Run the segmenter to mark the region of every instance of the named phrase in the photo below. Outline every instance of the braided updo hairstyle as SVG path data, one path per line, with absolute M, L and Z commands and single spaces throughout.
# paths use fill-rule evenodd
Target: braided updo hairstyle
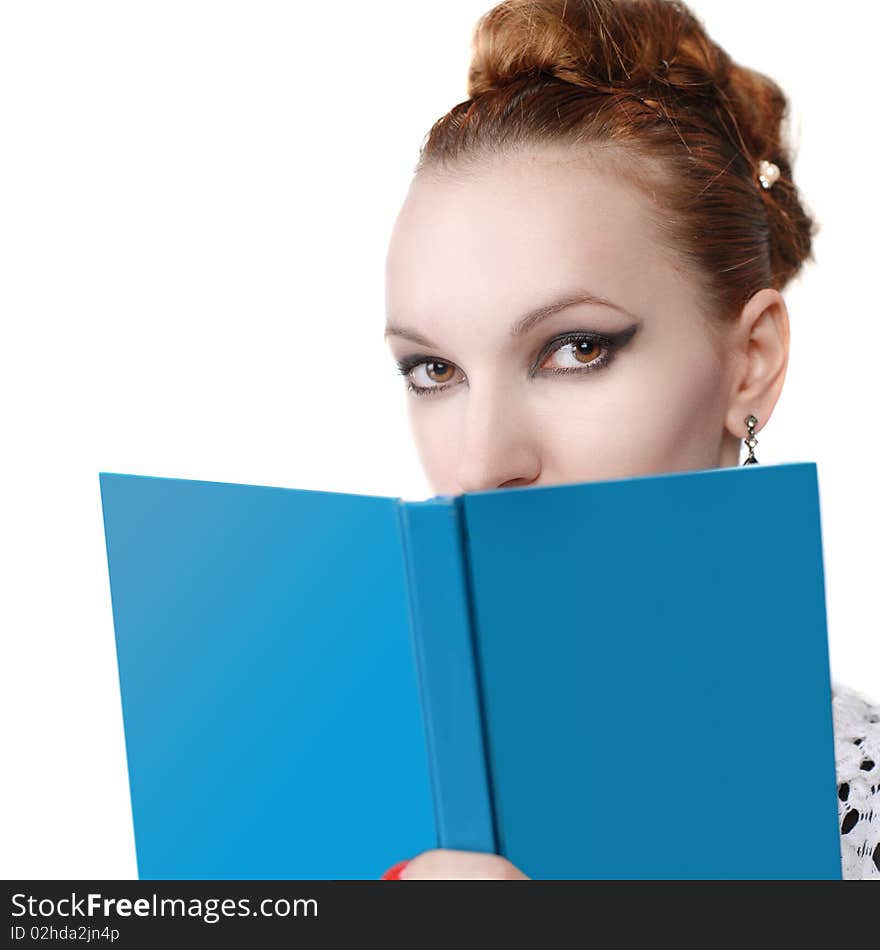
M 684 3 L 673 0 L 504 0 L 480 18 L 474 30 L 466 99 L 433 124 L 422 145 L 415 172 L 450 170 L 519 148 L 543 144 L 581 147 L 649 196 L 654 219 L 664 239 L 699 281 L 713 315 L 723 320 L 737 312 L 762 287 L 783 288 L 812 256 L 812 239 L 818 229 L 792 181 L 792 156 L 784 138 L 789 102 L 772 78 L 738 64 L 707 35 L 702 25 Z M 760 161 L 775 162 L 781 176 L 768 190 L 758 180 Z

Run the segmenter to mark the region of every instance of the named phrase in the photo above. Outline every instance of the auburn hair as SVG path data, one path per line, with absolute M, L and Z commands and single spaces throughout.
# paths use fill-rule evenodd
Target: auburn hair
M 789 102 L 780 87 L 768 76 L 736 63 L 708 34 L 688 6 L 676 0 L 503 0 L 480 18 L 474 29 L 466 98 L 435 122 L 423 140 L 415 172 L 457 170 L 495 154 L 539 144 L 582 146 L 648 195 L 660 233 L 698 279 L 715 316 L 725 319 L 738 311 L 762 287 L 783 288 L 813 256 L 812 239 L 818 228 L 792 180 L 792 153 L 785 139 Z M 769 190 L 758 182 L 760 161 L 775 162 L 781 175 Z

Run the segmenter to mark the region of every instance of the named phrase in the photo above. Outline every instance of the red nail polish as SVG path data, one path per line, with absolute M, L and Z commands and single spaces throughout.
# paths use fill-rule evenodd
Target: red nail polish
M 383 873 L 380 879 L 383 880 L 400 880 L 400 874 L 408 864 L 410 859 L 406 859 L 395 864 Z

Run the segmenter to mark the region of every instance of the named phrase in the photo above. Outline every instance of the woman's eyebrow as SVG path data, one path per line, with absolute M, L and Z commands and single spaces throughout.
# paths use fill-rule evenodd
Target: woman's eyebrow
M 621 306 L 600 295 L 587 291 L 573 291 L 565 294 L 544 305 L 530 311 L 513 323 L 510 329 L 510 336 L 516 338 L 524 335 L 543 320 L 570 307 L 581 304 L 591 304 L 613 309 L 639 324 L 643 321 Z M 431 347 L 435 345 L 418 331 L 389 321 L 385 328 L 384 337 L 396 336 L 423 346 Z

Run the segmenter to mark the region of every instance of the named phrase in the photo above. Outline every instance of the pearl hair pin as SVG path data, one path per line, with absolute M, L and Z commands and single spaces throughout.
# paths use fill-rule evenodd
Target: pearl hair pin
M 766 160 L 762 160 L 759 165 L 759 180 L 762 186 L 766 189 L 770 189 L 780 176 L 780 168 L 775 164 Z

